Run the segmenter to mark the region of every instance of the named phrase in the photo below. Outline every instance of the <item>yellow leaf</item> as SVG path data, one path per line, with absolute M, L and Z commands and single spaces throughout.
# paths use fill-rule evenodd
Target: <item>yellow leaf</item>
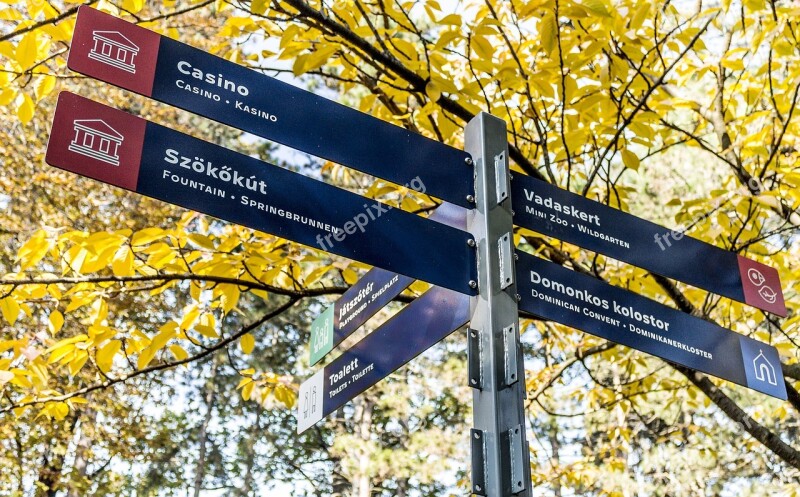
M 476 35 L 471 38 L 471 46 L 477 55 L 479 57 L 487 61 L 491 61 L 493 57 L 494 49 L 489 41 L 483 36 L 479 35 Z
M 235 308 L 240 296 L 240 291 L 236 285 L 226 284 L 220 285 L 220 289 L 222 293 L 221 303 L 222 307 L 226 314 Z
M 610 13 L 608 9 L 603 0 L 583 0 L 582 5 L 586 8 L 592 13 L 601 17 L 610 17 Z
M 165 230 L 158 228 L 146 228 L 135 233 L 132 238 L 131 243 L 134 246 L 139 246 L 148 244 L 156 240 L 158 240 L 166 236 L 168 234 Z
M 433 81 L 429 81 L 426 86 L 425 91 L 428 97 L 434 102 L 438 101 L 441 96 L 441 90 L 437 84 Z
M 137 361 L 137 368 L 140 370 L 146 368 L 148 364 L 152 361 L 157 351 L 158 350 L 148 346 L 140 352 L 139 357 Z
M 242 389 L 242 398 L 246 401 L 250 399 L 252 395 L 253 390 L 255 386 L 255 382 L 251 382 L 245 385 Z
M 112 262 L 112 270 L 115 276 L 120 277 L 126 277 L 134 275 L 134 258 L 133 253 L 129 247 L 123 245 L 116 253 Z
M 71 376 L 76 376 L 79 371 L 80 371 L 87 361 L 89 357 L 88 352 L 81 350 L 77 352 L 75 357 L 69 364 L 69 368 Z
M 47 253 L 52 246 L 44 230 L 39 230 L 19 249 L 17 257 L 20 262 L 20 266 L 23 271 L 37 264 Z
M 52 412 L 54 417 L 58 420 L 62 420 L 67 416 L 69 412 L 69 405 L 63 402 L 58 402 L 53 408 Z
M 132 13 L 136 13 L 140 11 L 144 6 L 144 0 L 123 0 L 123 9 L 128 11 Z
M 242 336 L 240 340 L 240 344 L 242 351 L 246 354 L 251 354 L 254 348 L 255 344 L 255 340 L 252 334 L 249 333 Z
M 37 101 L 40 101 L 51 93 L 55 87 L 56 81 L 56 77 L 51 75 L 44 75 L 36 86 L 36 93 Z
M 191 328 L 194 324 L 199 316 L 201 312 L 200 308 L 196 305 L 191 305 L 185 313 L 180 325 L 180 328 L 185 331 Z
M 181 361 L 185 360 L 188 356 L 188 354 L 184 348 L 177 344 L 173 344 L 168 348 L 177 361 Z
M 540 26 L 539 28 L 541 41 L 541 45 L 548 54 L 552 53 L 552 52 L 556 46 L 557 36 L 557 29 L 556 20 L 554 14 L 550 12 L 547 12 L 540 21 Z
M 37 47 L 38 43 L 38 32 L 34 30 L 27 33 L 21 40 L 16 49 L 16 59 L 22 69 L 28 69 L 36 60 L 38 51 Z
M 64 323 L 64 318 L 61 312 L 57 310 L 55 310 L 50 313 L 48 328 L 51 334 L 54 335 L 59 332 L 62 328 Z
M 326 63 L 331 56 L 338 50 L 339 46 L 335 44 L 330 44 L 324 46 L 309 54 L 305 61 L 305 64 L 303 68 L 303 72 L 308 72 L 317 69 Z
M 12 327 L 15 323 L 19 314 L 20 307 L 16 300 L 11 296 L 10 296 L 0 300 L 0 310 L 4 318 Z
M 96 357 L 97 364 L 101 371 L 108 373 L 112 367 L 114 358 L 121 348 L 122 344 L 120 340 L 112 340 L 104 346 L 97 352 Z
M 28 124 L 31 120 L 33 118 L 35 106 L 33 101 L 28 94 L 22 93 L 22 101 L 17 110 L 17 115 L 23 124 Z
M 621 153 L 622 159 L 625 166 L 638 172 L 638 170 L 640 163 L 639 158 L 632 152 L 624 148 Z

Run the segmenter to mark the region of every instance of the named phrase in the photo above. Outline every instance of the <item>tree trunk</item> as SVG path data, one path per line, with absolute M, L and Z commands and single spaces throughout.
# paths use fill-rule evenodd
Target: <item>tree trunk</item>
M 220 355 L 215 355 L 213 362 L 211 375 L 207 381 L 205 387 L 205 399 L 206 411 L 200 427 L 198 436 L 199 452 L 195 471 L 194 488 L 193 497 L 199 497 L 202 489 L 205 472 L 208 438 L 208 431 L 213 415 L 214 406 L 216 397 L 216 388 L 215 381 L 219 366 L 220 360 Z
M 55 497 L 60 487 L 61 473 L 62 472 L 67 451 L 67 445 L 62 441 L 70 439 L 69 435 L 73 433 L 75 428 L 78 416 L 72 410 L 64 420 L 66 427 L 63 439 L 54 439 L 52 444 L 48 444 L 45 450 L 43 457 L 42 465 L 39 471 L 35 494 L 36 497 Z
M 87 488 L 84 488 L 84 482 L 88 488 L 87 473 L 87 469 L 90 458 L 90 452 L 92 441 L 89 432 L 96 419 L 96 411 L 93 409 L 88 409 L 83 412 L 79 428 L 79 437 L 76 446 L 75 460 L 73 466 L 73 471 L 76 475 L 71 480 L 70 487 L 66 497 L 82 497 L 87 494 Z
M 245 472 L 242 487 L 237 492 L 240 497 L 248 497 L 254 492 L 254 483 L 253 468 L 255 461 L 255 445 L 261 431 L 260 423 L 262 410 L 261 406 L 256 403 L 256 418 L 249 431 L 247 439 L 245 442 Z
M 365 397 L 356 403 L 356 409 L 354 417 L 355 427 L 354 434 L 363 442 L 359 450 L 358 459 L 358 472 L 353 482 L 354 492 L 354 497 L 370 497 L 372 489 L 371 478 L 369 471 L 370 462 L 369 443 L 371 438 L 372 422 L 374 402 L 369 397 Z

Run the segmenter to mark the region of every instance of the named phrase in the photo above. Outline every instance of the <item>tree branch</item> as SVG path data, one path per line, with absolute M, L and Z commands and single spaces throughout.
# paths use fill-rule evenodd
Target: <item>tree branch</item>
M 129 373 L 120 377 L 110 378 L 103 382 L 93 384 L 66 394 L 37 398 L 33 400 L 19 403 L 0 409 L 0 414 L 19 408 L 47 403 L 64 401 L 99 390 L 108 388 L 114 385 L 125 382 L 136 377 L 148 374 L 152 372 L 166 370 L 185 364 L 191 363 L 204 358 L 216 351 L 225 347 L 246 334 L 254 330 L 272 318 L 281 314 L 298 302 L 300 298 L 292 298 L 271 312 L 265 314 L 254 322 L 240 329 L 239 331 L 194 355 L 178 361 L 162 363 Z
M 731 419 L 739 423 L 752 436 L 788 464 L 795 468 L 800 469 L 800 452 L 784 442 L 777 435 L 758 423 L 743 410 L 706 377 L 700 373 L 675 363 L 674 368 L 685 376 L 699 389 L 707 396 Z

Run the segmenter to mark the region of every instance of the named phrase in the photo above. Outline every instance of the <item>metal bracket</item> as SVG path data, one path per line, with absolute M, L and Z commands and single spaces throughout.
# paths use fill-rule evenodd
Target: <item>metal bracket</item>
M 523 431 L 524 429 L 522 425 L 518 425 L 508 431 L 510 456 L 511 478 L 510 486 L 512 494 L 516 494 L 525 490 L 526 486 L 524 466 L 526 459 L 523 450 L 528 448 L 523 446 Z
M 516 344 L 516 331 L 515 326 L 513 324 L 503 329 L 505 374 L 505 386 L 507 387 L 515 384 L 518 380 L 518 368 Z
M 513 239 L 510 233 L 507 233 L 498 239 L 499 259 L 500 286 L 503 291 L 514 283 L 513 244 Z
M 496 201 L 499 206 L 508 196 L 508 192 L 510 188 L 510 181 L 508 169 L 506 165 L 506 152 L 504 151 L 494 157 L 494 161 L 496 185 Z
M 486 452 L 484 440 L 486 436 L 482 430 L 472 428 L 470 436 L 471 440 L 472 476 L 472 493 L 478 495 L 483 496 L 487 495 L 486 481 L 487 477 L 486 470 Z
M 483 376 L 481 354 L 481 331 L 469 328 L 468 331 L 468 366 L 469 386 L 479 390 L 483 390 Z

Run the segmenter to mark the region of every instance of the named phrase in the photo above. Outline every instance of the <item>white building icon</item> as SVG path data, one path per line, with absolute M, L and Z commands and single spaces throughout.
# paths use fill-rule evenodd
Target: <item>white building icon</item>
M 763 350 L 760 350 L 759 354 L 753 361 L 757 380 L 761 381 L 765 381 L 772 385 L 777 385 L 777 378 L 775 370 L 773 366 L 766 358 L 763 354 Z
M 134 59 L 139 52 L 140 48 L 129 39 L 117 31 L 93 31 L 92 35 L 94 44 L 87 57 L 134 74 L 136 70 Z
M 122 135 L 102 120 L 98 119 L 88 119 L 84 120 L 74 120 L 73 125 L 75 133 L 73 139 L 68 148 L 70 151 L 108 163 L 117 166 L 119 165 L 119 147 L 122 143 L 124 139 Z

